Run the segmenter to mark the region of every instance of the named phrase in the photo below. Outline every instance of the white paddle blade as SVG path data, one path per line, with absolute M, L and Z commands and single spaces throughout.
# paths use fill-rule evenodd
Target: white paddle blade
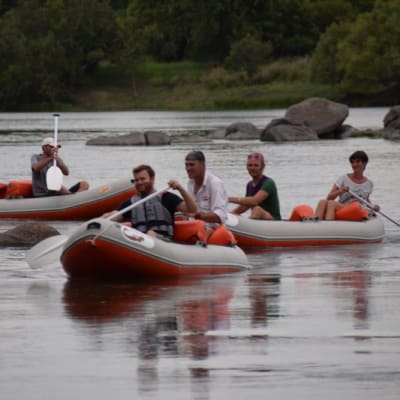
M 48 190 L 53 190 L 57 191 L 61 189 L 62 183 L 63 178 L 61 169 L 56 166 L 51 166 L 47 172 L 46 177 L 46 183 Z
M 26 260 L 30 267 L 35 269 L 54 262 L 58 261 L 61 255 L 62 249 L 68 238 L 68 236 L 64 235 L 56 235 L 41 241 L 26 252 Z

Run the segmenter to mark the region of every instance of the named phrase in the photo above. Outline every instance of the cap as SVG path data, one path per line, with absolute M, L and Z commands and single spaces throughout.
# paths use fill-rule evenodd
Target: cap
M 262 154 L 258 152 L 251 152 L 247 157 L 248 160 L 253 159 L 258 160 L 264 165 L 265 163 L 263 154 Z
M 55 143 L 54 138 L 50 137 L 49 137 L 42 139 L 42 146 L 48 145 L 54 147 L 55 147 Z M 58 144 L 57 147 L 61 147 L 62 146 Z
M 201 151 L 193 151 L 189 153 L 188 153 L 185 159 L 185 160 L 196 161 L 205 161 L 205 157 L 203 152 Z

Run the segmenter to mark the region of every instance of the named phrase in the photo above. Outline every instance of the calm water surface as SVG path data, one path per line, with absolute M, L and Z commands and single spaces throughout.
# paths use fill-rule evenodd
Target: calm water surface
M 31 270 L 25 261 L 25 249 L 0 248 L 0 377 L 1 399 L 64 399 L 89 397 L 100 399 L 235 399 L 250 398 L 313 399 L 399 399 L 400 392 L 400 228 L 385 220 L 386 237 L 381 244 L 293 249 L 272 249 L 248 254 L 253 269 L 247 273 L 182 281 L 121 284 L 74 284 L 68 281 L 59 264 Z M 238 142 L 221 141 L 201 146 L 208 160 L 208 166 L 225 181 L 229 195 L 242 195 L 248 177 L 245 168 L 245 155 L 252 150 L 262 151 L 268 160 L 266 172 L 278 182 L 283 216 L 287 217 L 295 205 L 302 203 L 314 205 L 329 190 L 337 176 L 349 170 L 348 155 L 354 150 L 365 149 L 371 157 L 366 173 L 375 183 L 374 199 L 392 219 L 400 221 L 399 186 L 399 143 L 362 138 L 332 141 L 275 144 L 252 141 Z M 232 113 L 64 113 L 60 119 L 61 154 L 70 166 L 72 176 L 66 179 L 67 184 L 84 177 L 94 186 L 129 174 L 132 166 L 145 162 L 155 166 L 159 188 L 173 177 L 185 182 L 184 156 L 193 146 L 181 144 L 165 147 L 103 147 L 85 146 L 86 139 L 100 134 L 121 133 L 131 130 L 163 129 L 173 134 L 208 130 L 228 125 L 235 121 L 249 121 L 260 127 L 284 113 L 280 110 Z M 52 114 L 0 114 L 0 130 L 9 132 L 0 136 L 1 180 L 28 178 L 30 154 L 40 150 L 39 139 L 52 133 Z M 387 109 L 357 109 L 351 111 L 348 123 L 358 127 L 380 128 Z M 78 223 L 52 222 L 63 233 L 70 233 Z M 0 232 L 13 227 L 17 222 L 0 220 Z

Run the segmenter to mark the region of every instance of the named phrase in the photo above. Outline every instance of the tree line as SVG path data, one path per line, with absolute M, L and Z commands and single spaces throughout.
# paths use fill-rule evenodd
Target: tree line
M 41 105 L 52 105 L 69 100 L 74 92 L 89 85 L 102 62 L 107 62 L 129 71 L 142 60 L 165 62 L 194 61 L 239 70 L 244 68 L 250 75 L 258 65 L 278 59 L 308 55 L 312 58 L 310 79 L 317 82 L 339 85 L 347 93 L 366 94 L 389 89 L 400 84 L 400 50 L 398 46 L 400 35 L 400 3 L 396 0 L 111 0 L 0 0 L 0 110 L 17 110 Z

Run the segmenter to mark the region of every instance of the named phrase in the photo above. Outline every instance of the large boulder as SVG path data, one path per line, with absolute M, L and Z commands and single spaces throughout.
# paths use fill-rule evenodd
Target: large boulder
M 383 136 L 385 139 L 392 140 L 400 140 L 400 107 L 399 105 L 393 106 L 385 116 L 383 122 L 384 123 Z
M 0 247 L 30 247 L 47 238 L 53 236 L 61 234 L 54 228 L 44 223 L 34 222 L 24 222 L 9 230 L 0 234 Z
M 347 105 L 335 102 L 322 98 L 311 98 L 303 101 L 288 108 L 284 117 L 292 122 L 307 125 L 317 133 L 319 137 L 323 137 L 331 135 L 333 132 L 337 131 L 349 114 L 349 110 Z
M 212 139 L 238 140 L 259 140 L 260 136 L 260 130 L 256 126 L 251 123 L 243 122 L 237 122 L 232 124 L 225 128 L 220 128 L 208 134 L 208 137 Z
M 383 121 L 384 125 L 384 128 L 396 129 L 400 130 L 400 106 L 393 106 L 385 116 Z
M 146 131 L 144 134 L 146 140 L 146 144 L 149 145 L 169 145 L 170 143 L 170 139 L 169 135 L 165 132 L 159 131 Z
M 386 128 L 382 131 L 384 139 L 396 141 L 399 141 L 400 139 L 400 129 L 396 129 Z
M 260 130 L 255 126 L 252 123 L 238 122 L 237 123 L 233 123 L 226 128 L 226 132 L 225 139 L 234 140 L 258 140 L 260 137 Z
M 291 141 L 297 141 L 318 140 L 319 138 L 317 134 L 314 130 L 307 126 L 301 123 L 295 123 L 291 121 L 284 118 L 279 118 L 271 121 L 262 131 L 260 137 L 260 141 L 272 141 L 276 142 Z
M 216 130 L 212 131 L 207 134 L 207 137 L 211 139 L 225 139 L 226 133 L 226 128 L 217 128 Z
M 86 143 L 88 145 L 96 145 L 119 146 L 138 146 L 142 145 L 144 146 L 147 144 L 145 134 L 140 132 L 132 132 L 124 135 L 112 136 L 100 136 L 96 138 L 89 139 Z

